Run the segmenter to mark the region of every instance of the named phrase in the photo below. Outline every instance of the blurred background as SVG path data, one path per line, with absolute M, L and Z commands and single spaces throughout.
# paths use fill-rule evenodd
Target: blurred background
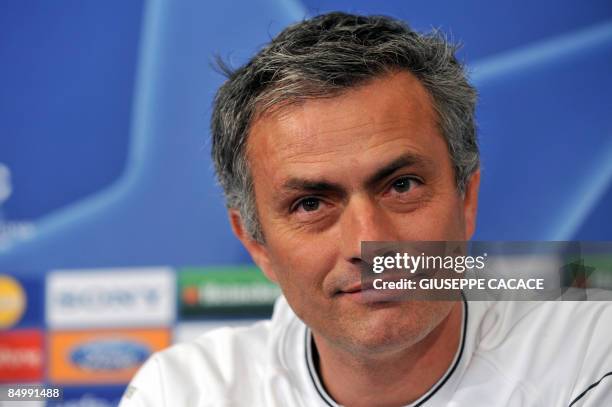
M 221 325 L 240 325 L 268 316 L 278 290 L 261 276 L 230 230 L 209 157 L 209 122 L 212 98 L 223 78 L 210 67 L 216 54 L 238 67 L 285 26 L 308 16 L 334 10 L 396 16 L 422 32 L 437 28 L 464 45 L 460 52 L 480 93 L 478 116 L 483 175 L 476 240 L 612 240 L 612 4 L 609 0 L 415 1 L 320 0 L 160 1 L 2 0 L 0 12 L 0 382 L 49 383 L 65 387 L 65 401 L 56 405 L 115 405 L 131 375 L 152 352 Z

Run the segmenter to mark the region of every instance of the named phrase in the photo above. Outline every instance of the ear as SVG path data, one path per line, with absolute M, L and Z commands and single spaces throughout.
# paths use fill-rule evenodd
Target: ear
M 466 235 L 465 239 L 469 241 L 475 232 L 476 224 L 480 178 L 480 169 L 478 169 L 471 175 L 466 188 L 463 200 L 463 205 Z
M 271 266 L 268 250 L 265 244 L 259 242 L 252 238 L 248 232 L 244 227 L 241 216 L 238 210 L 234 209 L 229 209 L 228 212 L 230 223 L 233 231 L 236 236 L 242 243 L 251 256 L 253 260 L 266 276 L 267 278 L 276 283 L 278 283 L 277 277 Z

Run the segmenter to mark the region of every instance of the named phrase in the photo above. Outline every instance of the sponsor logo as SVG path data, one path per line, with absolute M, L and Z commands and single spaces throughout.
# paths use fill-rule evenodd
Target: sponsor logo
M 0 382 L 24 382 L 39 381 L 43 379 L 43 335 L 42 331 L 33 329 L 18 330 L 5 332 L 0 332 Z
M 47 304 L 46 311 L 47 323 L 54 328 L 127 326 L 149 326 L 168 325 L 173 322 L 175 313 L 175 282 L 172 270 L 164 268 L 155 268 L 151 269 L 121 269 L 86 271 L 59 271 L 51 273 L 47 278 Z
M 280 289 L 265 278 L 257 267 L 226 267 L 224 268 L 185 268 L 179 274 L 180 315 L 185 318 L 215 315 L 219 316 L 246 317 L 267 317 L 271 315 L 274 302 L 280 294 Z
M 151 353 L 150 349 L 146 346 L 137 342 L 126 340 L 99 340 L 77 346 L 70 354 L 71 362 L 82 369 L 92 371 L 113 371 L 117 370 L 128 369 L 142 364 Z
M 170 334 L 168 329 L 148 329 L 146 330 L 110 330 L 71 332 L 50 332 L 49 337 L 49 379 L 54 383 L 62 384 L 79 383 L 127 383 L 152 353 L 169 346 L 170 342 Z
M 0 329 L 3 329 L 11 327 L 18 323 L 25 311 L 26 305 L 26 295 L 24 289 L 18 281 L 12 277 L 7 275 L 0 275 Z

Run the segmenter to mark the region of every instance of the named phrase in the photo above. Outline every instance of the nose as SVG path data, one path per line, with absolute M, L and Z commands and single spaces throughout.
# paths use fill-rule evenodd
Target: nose
M 348 261 L 354 264 L 358 264 L 367 260 L 362 253 L 362 242 L 367 241 L 394 241 L 399 240 L 395 227 L 392 220 L 386 212 L 373 200 L 365 195 L 351 198 L 341 216 L 340 223 L 340 244 L 343 257 Z

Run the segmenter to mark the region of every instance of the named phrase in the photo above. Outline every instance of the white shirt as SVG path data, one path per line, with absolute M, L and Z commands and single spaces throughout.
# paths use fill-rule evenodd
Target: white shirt
M 409 406 L 484 406 L 600 407 L 612 405 L 612 302 L 464 302 L 462 337 L 455 359 L 446 373 L 428 392 Z M 272 319 L 244 328 L 224 328 L 207 333 L 192 342 L 179 344 L 152 356 L 135 376 L 121 402 L 120 407 L 145 406 L 167 406 L 220 407 L 237 406 L 294 407 L 338 406 L 326 392 L 313 366 L 310 330 L 291 310 L 283 296 L 276 303 Z

